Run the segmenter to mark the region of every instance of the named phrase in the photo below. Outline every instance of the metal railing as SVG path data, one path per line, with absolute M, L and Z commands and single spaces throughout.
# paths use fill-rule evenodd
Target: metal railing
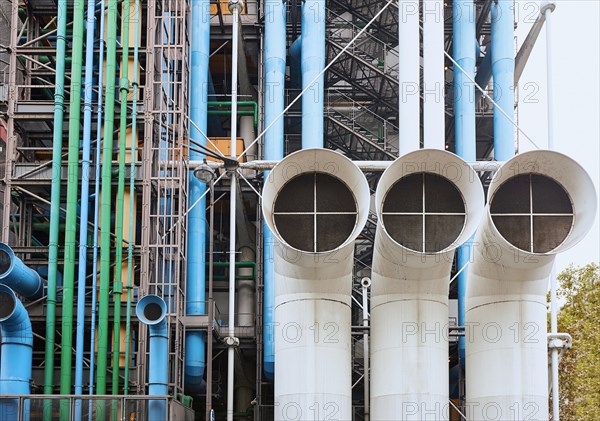
M 66 420 L 87 419 L 91 416 L 92 420 L 101 419 L 115 421 L 144 420 L 159 419 L 194 420 L 194 411 L 169 396 L 125 395 L 1 395 L 0 400 L 2 411 L 0 418 L 18 421 L 45 419 L 57 419 Z M 149 411 L 154 404 L 158 407 L 163 406 L 166 412 L 161 415 Z
M 325 113 L 333 113 L 342 114 L 351 121 L 353 131 L 359 132 L 369 138 L 377 140 L 379 145 L 393 152 L 398 152 L 388 141 L 391 137 L 390 135 L 398 133 L 398 127 L 383 117 L 370 110 L 367 105 L 358 103 L 351 97 L 339 90 L 332 88 L 326 90 L 327 100 Z

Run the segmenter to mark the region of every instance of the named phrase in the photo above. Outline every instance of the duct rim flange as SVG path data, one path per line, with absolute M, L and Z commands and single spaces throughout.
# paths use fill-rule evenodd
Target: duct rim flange
M 507 249 L 534 256 L 551 256 L 572 248 L 587 234 L 595 219 L 597 204 L 597 195 L 592 179 L 584 168 L 569 156 L 558 152 L 546 150 L 535 150 L 522 153 L 509 160 L 493 176 L 488 191 L 488 204 L 485 217 L 489 222 L 488 226 L 497 239 L 503 242 L 502 246 Z M 492 206 L 497 195 L 506 183 L 522 175 L 537 175 L 546 177 L 563 188 L 571 203 L 572 211 L 572 219 L 569 231 L 558 245 L 545 252 L 539 252 L 523 249 L 515 245 L 502 234 L 493 219 Z M 534 211 L 531 218 L 535 216 Z
M 263 188 L 262 197 L 262 209 L 265 221 L 278 241 L 295 253 L 313 255 L 327 255 L 342 249 L 353 243 L 360 234 L 368 218 L 368 205 L 370 198 L 369 187 L 365 176 L 355 163 L 340 153 L 327 149 L 315 148 L 300 150 L 289 155 L 280 162 L 271 170 Z M 281 233 L 275 220 L 275 204 L 279 194 L 290 181 L 304 174 L 323 174 L 339 180 L 352 193 L 356 208 L 356 217 L 353 227 L 346 238 L 333 248 L 324 250 L 306 250 L 290 244 Z
M 167 308 L 165 301 L 159 296 L 150 294 L 145 296 L 139 300 L 136 306 L 136 316 L 141 322 L 149 326 L 158 325 L 166 318 Z M 160 311 L 157 315 L 156 311 Z
M 381 231 L 394 246 L 399 248 L 408 254 L 439 255 L 450 253 L 468 240 L 475 232 L 484 213 L 485 195 L 477 174 L 466 161 L 454 154 L 443 150 L 433 149 L 421 149 L 406 154 L 396 160 L 384 171 L 377 187 L 375 198 L 375 203 L 378 220 L 383 229 Z M 384 205 L 388 194 L 397 183 L 407 177 L 416 174 L 432 174 L 442 178 L 453 185 L 461 196 L 464 207 L 464 217 L 461 230 L 449 244 L 439 250 L 429 251 L 421 251 L 410 248 L 396 240 L 385 227 L 384 220 Z M 428 214 L 423 207 L 423 214 Z

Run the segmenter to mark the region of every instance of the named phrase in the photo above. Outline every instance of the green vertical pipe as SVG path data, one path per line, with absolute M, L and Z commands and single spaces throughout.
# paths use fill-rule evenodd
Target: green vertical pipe
M 77 253 L 76 240 L 79 169 L 80 124 L 82 76 L 82 61 L 84 30 L 84 1 L 75 1 L 73 11 L 73 36 L 69 115 L 68 158 L 68 169 L 64 259 L 63 282 L 62 331 L 60 381 L 60 394 L 71 394 L 72 358 L 73 310 L 75 267 L 75 262 Z M 61 419 L 64 416 L 68 418 L 69 402 L 65 400 L 66 408 L 61 402 Z
M 60 200 L 62 153 L 62 135 L 64 107 L 64 90 L 66 47 L 67 0 L 59 0 L 57 11 L 57 35 L 55 93 L 53 131 L 53 157 L 50 214 L 49 247 L 47 290 L 46 328 L 44 386 L 44 394 L 53 394 L 53 388 L 55 339 L 56 297 L 56 283 L 58 264 L 58 248 L 60 213 Z M 44 419 L 52 419 L 52 410 L 51 401 L 46 401 L 44 407 Z
M 111 276 L 111 266 L 110 262 L 111 248 L 111 206 L 112 198 L 111 191 L 113 146 L 115 82 L 116 72 L 116 43 L 117 21 L 117 1 L 109 1 L 107 11 L 107 47 L 106 70 L 106 86 L 104 128 L 101 185 L 101 238 L 100 261 L 100 287 L 98 317 L 99 321 L 98 332 L 96 393 L 100 395 L 106 394 L 107 354 L 107 349 L 109 329 L 108 321 L 109 299 L 109 284 Z
M 115 275 L 113 285 L 113 299 L 114 303 L 113 350 L 112 394 L 118 394 L 119 384 L 120 331 L 121 317 L 121 296 L 123 288 L 122 281 L 123 237 L 124 203 L 126 160 L 127 120 L 127 97 L 129 90 L 128 70 L 129 48 L 129 38 L 130 0 L 124 0 L 122 8 L 122 22 L 121 35 L 122 59 L 120 85 L 120 97 L 119 164 L 117 194 L 116 231 L 116 254 Z
M 135 26 L 134 35 L 134 52 L 132 90 L 132 140 L 130 170 L 130 209 L 129 218 L 132 222 L 135 217 L 134 205 L 135 187 L 135 170 L 137 138 L 137 106 L 138 84 L 138 77 L 139 33 L 139 29 L 140 7 L 139 0 L 135 0 L 134 17 L 133 21 Z M 129 395 L 129 372 L 131 325 L 131 318 L 132 290 L 134 285 L 133 278 L 133 256 L 134 234 L 133 223 L 129 224 L 129 239 L 127 261 L 127 287 L 126 324 L 125 355 L 124 382 L 124 394 Z

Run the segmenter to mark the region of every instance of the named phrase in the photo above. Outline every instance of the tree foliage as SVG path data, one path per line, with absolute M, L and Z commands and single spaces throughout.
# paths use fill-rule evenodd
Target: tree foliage
M 600 420 L 600 265 L 593 263 L 582 267 L 570 267 L 563 271 L 558 277 L 560 287 L 558 291 L 559 302 L 564 303 L 558 315 L 558 331 L 569 333 L 573 339 L 573 347 L 563 353 L 559 368 L 560 376 L 560 391 L 561 421 Z

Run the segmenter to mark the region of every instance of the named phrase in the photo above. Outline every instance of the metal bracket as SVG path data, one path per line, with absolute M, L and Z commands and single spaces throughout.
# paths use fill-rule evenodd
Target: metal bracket
M 225 344 L 229 347 L 239 347 L 240 343 L 239 338 L 230 336 L 228 336 L 223 339 L 223 340 Z
M 556 349 L 561 350 L 570 349 L 572 346 L 572 337 L 567 333 L 558 333 L 554 334 L 550 333 L 547 335 L 548 347 L 550 349 Z

